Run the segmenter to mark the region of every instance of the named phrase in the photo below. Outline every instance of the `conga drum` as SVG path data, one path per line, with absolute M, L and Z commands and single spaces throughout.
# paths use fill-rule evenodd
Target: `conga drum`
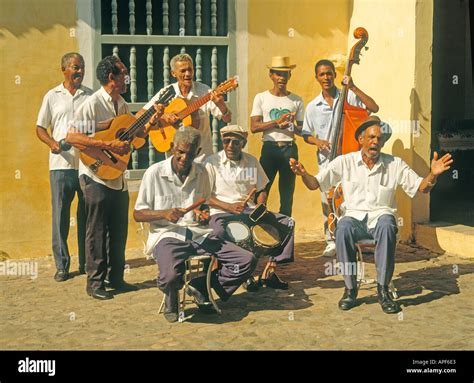
M 253 243 L 254 251 L 255 255 L 259 256 L 266 255 L 270 255 L 272 251 L 280 245 L 282 241 L 279 230 L 272 225 L 265 223 L 261 223 L 254 226 L 251 228 Z

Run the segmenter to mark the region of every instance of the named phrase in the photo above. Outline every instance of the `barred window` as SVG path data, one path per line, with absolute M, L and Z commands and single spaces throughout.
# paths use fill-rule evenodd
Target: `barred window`
M 175 81 L 171 75 L 170 60 L 174 55 L 185 52 L 193 57 L 195 70 L 195 79 L 214 88 L 235 72 L 235 66 L 229 61 L 229 56 L 235 57 L 235 44 L 232 23 L 234 2 L 229 0 L 96 0 L 95 5 L 96 14 L 100 14 L 98 52 L 96 65 L 101 58 L 111 54 L 117 55 L 129 69 L 130 83 L 127 93 L 123 95 L 133 112 L 140 110 L 145 104 L 159 89 Z M 132 159 L 129 164 L 129 178 L 140 178 L 147 167 L 164 158 L 164 154 L 156 151 L 150 141 L 143 147 L 132 152 Z M 222 147 L 219 136 L 219 129 L 224 123 L 214 119 L 211 123 L 214 152 Z M 229 97 L 230 107 L 234 107 L 233 97 Z

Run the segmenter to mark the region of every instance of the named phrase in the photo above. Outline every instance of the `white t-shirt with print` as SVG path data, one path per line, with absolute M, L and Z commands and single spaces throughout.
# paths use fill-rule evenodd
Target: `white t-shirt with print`
M 296 112 L 295 121 L 303 121 L 304 117 L 304 103 L 301 97 L 291 93 L 287 96 L 279 97 L 272 94 L 269 90 L 257 94 L 254 99 L 251 117 L 262 116 L 264 122 L 268 122 L 280 118 L 283 114 Z M 285 129 L 274 128 L 263 131 L 262 141 L 294 141 L 294 131 L 289 128 Z

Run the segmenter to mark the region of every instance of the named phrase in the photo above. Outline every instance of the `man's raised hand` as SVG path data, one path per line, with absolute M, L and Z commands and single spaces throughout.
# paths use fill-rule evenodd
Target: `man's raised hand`
M 434 176 L 438 176 L 445 172 L 445 171 L 449 170 L 453 162 L 454 162 L 450 153 L 445 154 L 444 156 L 438 159 L 438 153 L 434 152 L 433 158 L 431 162 L 431 172 Z

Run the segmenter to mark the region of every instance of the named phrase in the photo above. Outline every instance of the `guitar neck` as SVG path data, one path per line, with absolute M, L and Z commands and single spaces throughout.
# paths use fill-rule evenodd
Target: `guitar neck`
M 211 93 L 209 93 L 203 96 L 202 96 L 197 100 L 188 105 L 187 107 L 180 112 L 178 114 L 179 119 L 183 119 L 196 111 L 205 104 L 210 101 L 211 97 Z
M 348 92 L 348 86 L 343 84 L 336 109 L 335 115 L 335 119 L 333 122 L 332 132 L 331 149 L 329 159 L 332 160 L 337 157 L 339 148 L 338 141 L 340 138 L 341 127 L 343 119 L 344 109 L 344 105 L 346 101 Z M 352 65 L 347 65 L 344 75 L 350 77 Z
M 136 134 L 138 131 L 142 130 L 145 125 L 153 115 L 155 112 L 154 106 L 153 105 L 145 112 L 126 130 L 120 135 L 119 139 L 122 141 L 127 141 L 133 139 Z

